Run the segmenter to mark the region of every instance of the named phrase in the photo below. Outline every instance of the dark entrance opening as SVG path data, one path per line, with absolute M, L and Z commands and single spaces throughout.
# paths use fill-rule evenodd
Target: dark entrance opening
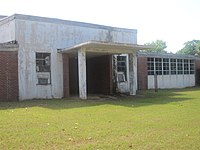
M 86 60 L 86 70 L 87 90 L 87 94 L 104 94 L 108 95 L 113 93 L 112 69 L 112 55 L 101 55 L 93 53 L 87 53 Z M 64 84 L 64 97 L 73 96 L 80 94 L 79 93 L 78 68 L 78 63 L 77 54 L 63 54 L 68 56 L 63 57 L 65 60 L 63 60 Z M 70 95 L 65 94 L 68 90 L 69 94 Z M 66 82 L 67 78 L 67 77 L 68 75 L 68 82 Z M 67 58 L 68 60 L 67 62 L 66 60 Z
M 94 56 L 94 54 L 90 53 L 88 53 L 87 56 L 87 64 L 86 62 L 87 70 L 87 93 L 90 94 L 104 94 L 108 95 L 113 93 L 112 89 L 113 91 L 112 84 L 113 86 L 112 79 L 112 55 L 98 55 Z

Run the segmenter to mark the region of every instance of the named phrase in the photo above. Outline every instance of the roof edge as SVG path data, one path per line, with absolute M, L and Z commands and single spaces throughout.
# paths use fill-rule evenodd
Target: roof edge
M 88 47 L 92 45 L 95 46 L 93 45 L 102 46 L 107 46 L 111 47 L 109 46 L 116 47 L 124 47 L 126 49 L 131 49 L 129 50 L 136 48 L 139 50 L 142 49 L 149 49 L 149 47 L 145 45 L 132 44 L 126 43 L 109 42 L 99 41 L 88 41 L 86 42 L 80 43 L 71 47 L 70 47 L 59 49 L 56 50 L 60 53 L 61 53 L 65 51 L 77 50 L 81 48 L 87 49 Z M 123 51 L 122 52 L 123 54 Z
M 9 41 L 11 42 L 1 43 L 0 44 L 0 49 L 4 49 L 17 48 L 19 47 L 19 45 L 17 41 Z
M 126 32 L 130 32 L 137 33 L 137 29 L 133 29 L 125 28 L 115 27 L 103 25 L 96 24 L 90 23 L 88 23 L 76 21 L 67 20 L 55 18 L 44 17 L 38 16 L 29 15 L 19 14 L 14 14 L 10 16 L 2 19 L 1 21 L 0 19 L 0 25 L 1 25 L 3 21 L 4 23 L 10 21 L 14 19 L 18 19 L 25 20 L 34 21 L 50 23 L 64 24 L 69 25 L 85 27 L 96 28 L 101 29 L 114 30 Z
M 8 16 L 2 15 L 0 15 L 0 20 L 6 17 Z
M 167 53 L 153 52 L 137 52 L 137 56 L 140 57 L 148 57 L 163 58 L 184 58 L 188 59 L 186 58 L 191 59 L 200 59 L 199 57 L 192 55 L 181 54 Z

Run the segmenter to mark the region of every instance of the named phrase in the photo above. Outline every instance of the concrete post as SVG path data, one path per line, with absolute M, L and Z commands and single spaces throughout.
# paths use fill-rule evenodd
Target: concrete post
M 129 74 L 130 90 L 130 95 L 136 95 L 137 87 L 137 58 L 135 53 L 131 53 L 130 55 L 129 53 Z
M 79 97 L 82 99 L 87 99 L 87 89 L 86 74 L 86 53 L 84 49 L 80 49 L 78 52 L 78 66 L 79 82 Z

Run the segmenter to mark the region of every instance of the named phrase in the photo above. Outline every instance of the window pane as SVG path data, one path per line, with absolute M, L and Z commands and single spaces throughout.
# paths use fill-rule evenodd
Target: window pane
M 189 74 L 189 63 L 188 59 L 184 59 L 184 74 Z
M 38 84 L 43 85 L 47 85 L 48 83 L 48 78 L 38 78 Z
M 163 61 L 163 74 L 165 75 L 169 75 L 169 58 L 164 58 Z
M 178 70 L 178 74 L 183 74 L 183 60 L 181 59 L 177 59 L 177 64 Z
M 39 72 L 50 72 L 50 53 L 36 53 L 36 71 Z
M 176 74 L 176 59 L 170 59 L 171 65 L 171 73 L 172 75 Z
M 36 64 L 37 80 L 37 84 L 42 85 L 46 85 L 51 84 L 51 80 L 50 78 L 51 74 L 50 69 L 51 68 L 50 65 L 51 64 L 50 61 L 50 53 L 36 53 Z
M 195 72 L 195 64 L 194 60 L 190 60 L 190 74 L 194 74 Z
M 148 75 L 154 75 L 154 58 L 147 58 L 148 71 Z
M 125 56 L 117 56 L 117 72 L 123 72 L 125 76 L 125 80 L 127 80 L 127 70 L 126 61 L 127 57 Z
M 158 75 L 162 75 L 162 59 L 160 58 L 155 58 L 155 64 L 156 74 Z

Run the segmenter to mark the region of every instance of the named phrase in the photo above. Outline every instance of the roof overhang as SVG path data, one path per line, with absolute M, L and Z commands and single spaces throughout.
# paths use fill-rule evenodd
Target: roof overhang
M 18 41 L 9 41 L 11 42 L 1 43 L 0 44 L 0 51 L 17 51 L 19 47 L 18 43 L 16 42 Z
M 124 43 L 102 42 L 93 41 L 90 41 L 76 45 L 72 47 L 62 49 L 58 49 L 58 52 L 61 53 L 71 53 L 76 52 L 81 49 L 83 49 L 87 52 L 103 53 L 114 54 L 131 53 L 135 52 L 139 50 L 151 49 L 152 47 L 147 46 L 143 45 L 131 44 Z

